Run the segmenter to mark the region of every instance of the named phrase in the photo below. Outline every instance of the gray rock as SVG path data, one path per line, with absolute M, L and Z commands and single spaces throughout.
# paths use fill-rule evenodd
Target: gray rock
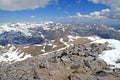
M 120 74 L 119 69 L 114 70 L 110 70 L 109 66 L 103 61 L 98 59 L 98 55 L 104 50 L 106 49 L 106 44 L 81 44 L 83 45 L 74 46 L 76 47 L 71 47 L 62 51 L 53 53 L 46 55 L 45 56 L 41 55 L 26 59 L 26 60 L 20 62 L 12 63 L 14 64 L 5 65 L 5 64 L 0 66 L 0 80 L 107 80 L 105 79 L 112 80 L 120 80 Z

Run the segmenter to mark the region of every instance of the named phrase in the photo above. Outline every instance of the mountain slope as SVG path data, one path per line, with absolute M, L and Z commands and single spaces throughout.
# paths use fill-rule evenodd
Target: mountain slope
M 15 62 L 20 59 L 23 60 L 22 58 L 29 58 L 24 56 L 30 55 L 28 56 L 36 56 L 42 54 L 46 54 L 62 50 L 67 48 L 71 46 L 90 42 L 91 41 L 86 38 L 91 38 L 87 36 L 93 36 L 95 38 L 93 35 L 99 36 L 100 37 L 109 39 L 110 38 L 116 39 L 120 40 L 120 34 L 119 30 L 113 29 L 115 28 L 108 27 L 104 25 L 98 24 L 90 24 L 72 23 L 68 23 L 70 24 L 64 23 L 55 23 L 50 21 L 46 22 L 30 23 L 14 23 L 2 24 L 0 27 L 0 44 L 1 46 L 0 51 L 0 55 L 1 59 L 0 62 L 2 61 Z M 8 56 L 8 55 L 15 54 L 17 58 L 17 59 L 13 57 Z M 8 48 L 8 43 L 11 46 L 9 47 Z M 14 47 L 14 49 L 10 49 L 13 47 Z M 8 59 L 11 58 L 13 59 Z M 7 56 L 6 54 L 7 52 Z
M 39 23 L 14 23 L 4 24 L 0 26 L 0 76 L 0 80 L 54 80 L 107 80 L 119 80 L 120 78 L 119 67 L 120 69 L 120 52 L 119 54 L 120 46 L 119 48 L 120 40 L 120 34 L 119 30 L 99 24 L 92 24 L 70 23 L 69 24 L 63 23 L 45 22 L 41 22 Z
M 29 57 L 35 56 L 43 54 L 47 54 L 58 51 L 63 50 L 71 46 L 81 44 L 91 42 L 86 38 L 82 38 L 82 37 L 67 35 L 69 36 L 64 36 L 63 38 L 59 38 L 48 42 L 46 42 L 42 44 L 36 44 L 29 46 L 16 46 L 9 44 L 5 46 L 1 46 L 0 49 L 0 54 L 1 52 L 0 56 L 1 60 L 0 58 L 0 62 L 4 61 L 9 63 L 18 61 L 23 60 Z
M 105 62 L 98 58 L 98 55 L 102 53 L 105 50 L 109 50 L 111 49 L 107 47 L 108 45 L 108 43 L 103 44 L 99 43 L 88 43 L 80 45 L 79 45 L 72 47 L 70 47 L 62 51 L 56 52 L 49 54 L 45 55 L 41 55 L 27 59 L 24 61 L 14 63 L 7 66 L 3 65 L 4 67 L 1 66 L 0 71 L 0 79 L 3 80 L 26 80 L 24 79 L 33 80 L 107 80 L 119 80 L 120 78 L 120 74 L 118 69 L 110 69 L 110 65 L 109 67 Z M 95 38 L 89 37 L 90 38 L 95 40 Z

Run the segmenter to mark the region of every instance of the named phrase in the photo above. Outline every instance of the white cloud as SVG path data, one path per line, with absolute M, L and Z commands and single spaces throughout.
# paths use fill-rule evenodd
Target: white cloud
M 75 14 L 79 17 L 83 16 L 79 13 Z
M 100 3 L 105 5 L 110 6 L 111 12 L 111 18 L 119 18 L 120 20 L 120 0 L 88 0 L 91 1 L 96 4 Z
M 89 16 L 94 17 L 99 17 L 100 16 L 100 12 L 96 11 L 89 14 L 91 15 Z
M 111 6 L 120 6 L 120 5 L 117 4 L 120 4 L 119 0 L 88 0 L 91 1 L 94 3 L 100 3 L 105 4 Z
M 37 16 L 30 16 L 30 18 L 35 18 Z
M 77 14 L 73 16 L 68 16 L 71 18 L 107 18 L 109 16 L 110 12 L 110 10 L 108 9 L 102 9 L 104 10 L 92 12 L 88 15 L 83 15 L 79 13 L 75 13 Z
M 105 9 L 101 10 L 101 13 L 100 14 L 105 16 L 109 16 L 110 12 L 111 12 L 110 9 Z
M 92 17 L 101 18 L 105 18 L 109 16 L 110 14 L 110 10 L 108 9 L 104 9 L 102 10 L 99 12 L 100 11 L 91 12 L 90 15 Z
M 3 10 L 7 10 L 12 11 L 19 10 L 32 9 L 39 8 L 40 7 L 44 7 L 48 4 L 50 0 L 0 0 L 0 9 Z
M 64 17 L 60 18 L 67 21 L 75 21 L 82 22 L 91 23 L 95 23 L 108 24 L 120 24 L 120 20 L 116 19 L 113 19 L 109 18 L 109 17 L 111 13 L 110 9 L 104 9 L 100 11 L 95 11 L 90 13 L 87 15 L 83 15 L 79 13 L 76 13 L 76 15 L 66 17 L 62 18 Z

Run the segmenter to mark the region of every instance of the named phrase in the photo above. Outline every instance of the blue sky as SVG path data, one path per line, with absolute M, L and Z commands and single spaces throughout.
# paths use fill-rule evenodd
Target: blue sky
M 57 21 L 77 21 L 91 23 L 97 23 L 110 24 L 114 24 L 118 25 L 120 24 L 119 19 L 120 21 L 120 5 L 119 0 L 0 0 L 0 22 L 27 22 L 32 21 L 30 22 L 43 21 L 50 21 L 48 20 Z M 115 6 L 112 5 L 114 4 Z

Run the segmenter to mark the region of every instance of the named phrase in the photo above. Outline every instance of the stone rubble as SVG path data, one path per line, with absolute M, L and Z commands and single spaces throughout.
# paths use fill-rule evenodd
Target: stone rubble
M 95 43 L 90 44 L 86 43 L 88 44 L 84 44 L 68 48 L 62 51 L 51 53 L 47 55 L 40 55 L 35 57 L 29 58 L 23 61 L 14 63 L 9 65 L 3 64 L 0 67 L 0 80 L 120 80 L 120 69 L 110 69 L 110 66 L 105 63 L 104 61 L 99 59 L 98 56 L 104 50 L 111 49 L 106 46 L 108 45 L 107 43 L 103 44 Z

